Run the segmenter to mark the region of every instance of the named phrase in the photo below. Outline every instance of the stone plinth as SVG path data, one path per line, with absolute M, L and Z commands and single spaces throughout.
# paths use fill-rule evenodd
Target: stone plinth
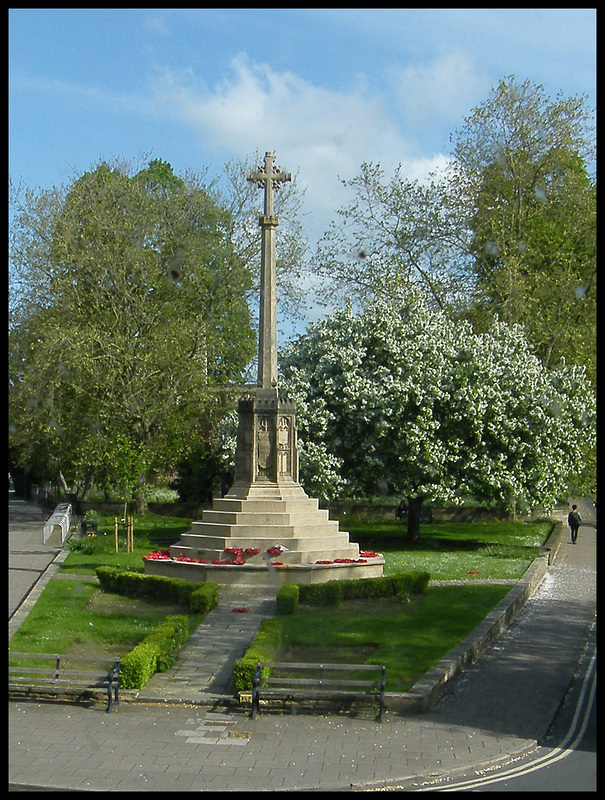
M 193 523 L 191 531 L 182 535 L 180 541 L 169 548 L 170 560 L 145 561 L 145 573 L 179 577 L 198 582 L 210 581 L 241 588 L 277 590 L 285 583 L 322 583 L 333 579 L 376 577 L 382 576 L 384 560 L 382 556 L 365 557 L 356 543 L 350 542 L 348 533 L 340 530 L 338 521 L 330 520 L 327 510 L 318 508 L 318 500 L 309 497 L 298 483 L 291 482 L 286 484 L 268 483 L 249 485 L 235 484 L 225 498 L 215 499 L 211 510 L 204 511 L 201 520 Z
M 204 565 L 192 563 L 172 561 L 146 561 L 145 573 L 185 579 L 192 582 L 213 582 L 222 586 L 235 588 L 252 594 L 256 593 L 277 592 L 285 583 L 310 584 L 320 584 L 332 580 L 355 579 L 382 577 L 383 573 L 384 558 L 380 556 L 373 559 L 368 559 L 367 563 L 343 564 L 336 563 L 315 565 L 307 564 L 286 564 L 274 567 L 266 564 L 224 565 Z

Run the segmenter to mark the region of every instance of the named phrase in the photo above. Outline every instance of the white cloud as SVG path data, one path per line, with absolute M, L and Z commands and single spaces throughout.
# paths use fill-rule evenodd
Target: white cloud
M 401 68 L 392 68 L 389 72 L 389 78 L 397 97 L 399 106 L 404 116 L 404 124 L 414 129 L 427 127 L 431 121 L 436 124 L 453 119 L 462 119 L 478 101 L 487 97 L 490 87 L 489 80 L 479 75 L 471 58 L 464 50 L 453 50 L 426 64 L 416 64 Z
M 422 177 L 427 171 L 443 161 L 443 155 L 415 160 L 413 144 L 402 135 L 380 96 L 367 90 L 359 83 L 348 91 L 330 90 L 313 85 L 290 72 L 277 72 L 265 64 L 254 64 L 243 54 L 231 61 L 231 72 L 211 89 L 197 81 L 192 73 L 166 73 L 155 88 L 156 99 L 196 130 L 203 147 L 232 158 L 273 150 L 282 169 L 299 174 L 300 185 L 306 189 L 306 207 L 313 217 L 308 226 L 311 237 L 319 236 L 327 226 L 327 221 L 348 198 L 338 178 L 351 178 L 358 174 L 363 161 L 379 162 L 389 175 L 399 163 L 404 163 L 409 177 Z

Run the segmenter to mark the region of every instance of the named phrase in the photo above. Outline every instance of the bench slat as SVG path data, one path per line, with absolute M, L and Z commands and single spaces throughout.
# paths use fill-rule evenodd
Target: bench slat
M 79 686 L 92 688 L 106 686 L 108 682 L 106 678 L 96 681 L 87 681 L 67 680 L 59 678 L 38 678 L 40 677 L 29 678 L 17 676 L 11 676 L 11 681 L 16 682 L 28 682 L 28 684 L 40 683 L 56 685 L 73 686 Z
M 356 664 L 338 664 L 316 663 L 286 662 L 262 662 L 258 662 L 261 667 L 279 668 L 288 669 L 311 669 L 309 670 L 329 669 L 339 671 L 381 671 L 385 668 L 380 665 Z
M 95 663 L 106 663 L 119 661 L 121 657 L 119 656 L 106 655 L 97 657 L 91 656 L 66 655 L 54 654 L 16 653 L 11 651 L 9 654 L 10 659 L 16 658 L 35 659 L 48 659 L 64 661 L 77 661 Z
M 318 695 L 326 697 L 339 697 L 356 698 L 369 697 L 380 694 L 380 690 L 371 691 L 362 693 L 351 690 L 347 690 L 314 688 L 309 691 L 305 691 L 295 688 L 279 688 L 275 687 L 261 694 L 264 699 L 277 696 L 284 697 L 294 697 L 312 699 Z
M 103 688 L 108 696 L 107 713 L 119 704 L 120 664 L 120 656 L 64 656 L 57 654 L 14 653 L 10 651 L 8 659 L 29 659 L 41 661 L 54 661 L 54 667 L 37 666 L 29 667 L 14 665 L 9 665 L 9 684 L 18 685 L 42 686 L 46 685 L 55 687 L 92 689 Z M 65 663 L 76 668 L 75 662 L 80 663 L 97 664 L 98 668 L 90 669 L 65 668 Z M 116 697 L 112 701 L 112 691 Z
M 260 698 L 282 697 L 286 698 L 315 699 L 319 697 L 362 698 L 379 698 L 380 705 L 379 720 L 383 721 L 385 709 L 384 701 L 386 668 L 382 665 L 284 662 L 259 662 L 253 682 L 251 717 L 254 719 L 259 709 Z M 264 667 L 284 673 L 295 670 L 303 670 L 319 673 L 314 677 L 299 678 L 279 676 L 262 676 Z M 380 679 L 369 679 L 365 680 L 341 677 L 343 672 L 363 672 L 380 671 Z M 325 671 L 339 672 L 339 677 L 323 678 Z
M 262 687 L 269 686 L 288 686 L 292 685 L 299 686 L 315 686 L 319 687 L 323 686 L 348 686 L 365 687 L 369 689 L 373 687 L 378 687 L 377 681 L 327 679 L 313 678 L 289 678 L 269 677 L 267 678 L 262 678 Z

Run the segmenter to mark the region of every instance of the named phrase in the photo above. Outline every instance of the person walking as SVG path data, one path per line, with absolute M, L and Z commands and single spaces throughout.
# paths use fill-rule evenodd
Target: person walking
M 571 541 L 574 545 L 576 543 L 578 532 L 579 527 L 581 523 L 581 518 L 579 513 L 577 510 L 577 505 L 573 503 L 572 509 L 568 515 L 568 524 L 570 528 L 571 536 Z

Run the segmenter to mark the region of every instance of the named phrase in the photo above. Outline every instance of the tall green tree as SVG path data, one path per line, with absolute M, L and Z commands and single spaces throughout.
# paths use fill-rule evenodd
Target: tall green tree
M 255 349 L 247 296 L 252 284 L 251 274 L 233 248 L 230 214 L 212 201 L 204 186 L 194 176 L 178 177 L 167 163 L 157 159 L 136 173 L 127 166 L 102 163 L 73 182 L 65 191 L 22 192 L 15 197 L 19 205 L 12 227 L 11 256 L 10 401 L 10 441 L 23 464 L 40 447 L 70 493 L 82 495 L 93 480 L 135 493 L 144 505 L 144 486 L 158 474 L 167 473 L 194 444 L 201 425 L 224 412 L 223 394 L 215 390 L 239 381 Z
M 464 225 L 467 209 L 460 196 L 449 191 L 450 173 L 432 174 L 426 182 L 408 179 L 401 165 L 392 177 L 387 177 L 379 164 L 363 163 L 358 176 L 343 182 L 354 194 L 352 201 L 338 212 L 339 220 L 333 223 L 320 242 L 314 273 L 331 288 L 324 296 L 349 300 L 358 307 L 377 300 L 404 298 L 410 290 L 421 290 L 433 307 L 458 311 L 467 304 L 472 292 L 473 282 L 469 270 L 471 236 L 469 228 Z
M 349 309 L 311 326 L 305 335 L 287 345 L 281 360 L 282 388 L 297 400 L 302 483 L 333 490 L 335 472 L 345 484 L 336 488 L 344 495 L 363 496 L 392 493 L 407 500 L 409 537 L 418 538 L 421 505 L 427 500 L 458 503 L 472 498 L 511 512 L 538 507 L 553 507 L 585 467 L 578 440 L 594 445 L 596 417 L 594 398 L 583 368 L 548 370 L 531 351 L 519 326 L 495 322 L 489 331 L 477 335 L 466 321 L 453 322 L 445 313 L 432 309 L 420 296 L 409 293 L 406 303 L 375 303 L 357 316 Z M 314 445 L 308 459 L 307 443 Z
M 586 365 L 594 381 L 596 365 L 596 181 L 591 172 L 594 165 L 594 136 L 591 116 L 584 97 L 547 97 L 542 86 L 509 78 L 501 81 L 484 103 L 474 109 L 454 138 L 452 189 L 456 195 L 465 197 L 470 214 L 468 224 L 472 232 L 470 269 L 475 279 L 474 320 L 498 315 L 507 322 L 520 324 L 545 365 L 555 365 L 563 358 L 572 363 Z

